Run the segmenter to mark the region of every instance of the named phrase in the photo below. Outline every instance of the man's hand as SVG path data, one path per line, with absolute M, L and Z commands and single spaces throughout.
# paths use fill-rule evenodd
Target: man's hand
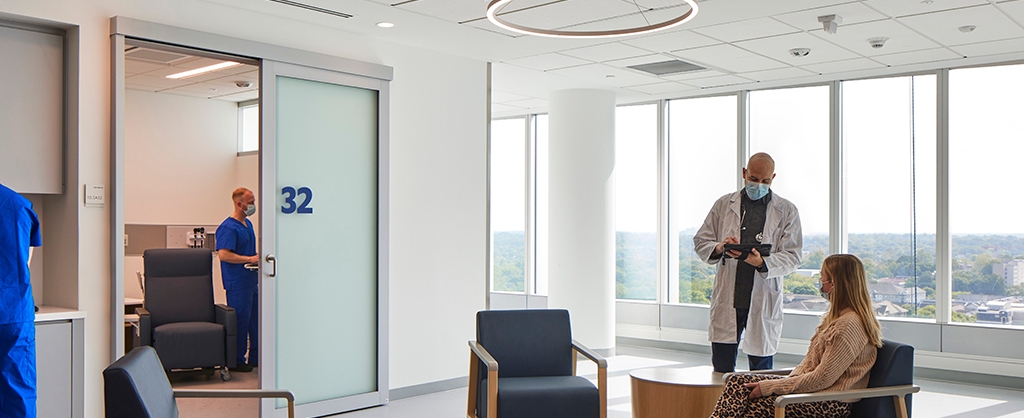
M 752 389 L 749 395 L 749 399 L 754 399 L 759 398 L 763 396 L 758 383 L 745 383 L 744 386 L 749 389 Z
M 248 263 L 251 264 L 258 264 L 260 260 L 259 254 L 258 253 L 248 258 Z
M 755 267 L 760 267 L 764 264 L 764 260 L 756 248 L 753 248 L 750 253 L 746 258 L 741 260 Z
M 739 244 L 739 240 L 735 237 L 730 236 L 726 237 L 724 241 L 717 244 L 714 251 L 714 255 L 716 256 L 723 253 L 725 244 Z

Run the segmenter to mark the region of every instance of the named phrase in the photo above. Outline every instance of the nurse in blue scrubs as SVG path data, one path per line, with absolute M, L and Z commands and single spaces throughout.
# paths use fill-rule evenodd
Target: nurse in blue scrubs
M 29 267 L 31 248 L 41 246 L 39 222 L 29 201 L 0 183 L 0 418 L 15 417 L 36 418 L 36 357 L 34 309 Z
M 245 188 L 238 188 L 232 194 L 234 209 L 233 214 L 224 220 L 216 230 L 216 247 L 221 264 L 221 272 L 223 285 L 226 291 L 227 305 L 235 309 L 237 326 L 236 365 L 231 371 L 251 372 L 258 364 L 258 273 L 254 270 L 245 267 L 246 264 L 252 265 L 258 263 L 259 259 L 256 249 L 256 239 L 252 223 L 247 218 L 255 213 L 255 201 L 253 193 Z M 248 360 L 245 359 L 248 350 Z

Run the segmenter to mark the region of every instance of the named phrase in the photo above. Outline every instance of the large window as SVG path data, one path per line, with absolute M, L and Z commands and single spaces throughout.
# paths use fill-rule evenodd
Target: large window
M 658 104 L 619 107 L 616 111 L 615 168 L 616 294 L 616 298 L 623 299 L 655 300 L 657 296 L 658 272 L 657 232 L 658 222 Z
M 953 70 L 949 73 L 949 225 L 952 236 L 952 321 L 1024 325 L 1024 224 L 1021 220 L 1022 186 L 1021 157 L 1024 153 L 1024 106 L 1019 99 L 1024 96 L 1024 65 L 1015 65 Z
M 239 124 L 238 149 L 238 153 L 255 152 L 259 150 L 259 107 L 257 101 L 239 103 L 238 108 Z
M 848 234 L 848 251 L 859 256 L 865 264 L 869 282 L 868 286 L 877 314 L 884 317 L 935 317 L 936 261 L 935 254 L 936 75 L 919 76 L 861 80 L 842 83 L 842 109 L 845 181 L 846 222 Z M 800 289 L 809 290 L 804 283 Z
M 491 121 L 490 165 L 490 216 L 492 236 L 492 275 L 491 290 L 501 292 L 525 292 L 526 278 L 526 179 L 527 139 L 526 120 L 522 118 Z
M 668 136 L 670 189 L 669 242 L 669 302 L 709 304 L 717 266 L 699 260 L 694 251 L 693 237 L 702 224 L 715 201 L 722 196 L 736 190 L 739 176 L 737 165 L 737 95 L 668 101 Z

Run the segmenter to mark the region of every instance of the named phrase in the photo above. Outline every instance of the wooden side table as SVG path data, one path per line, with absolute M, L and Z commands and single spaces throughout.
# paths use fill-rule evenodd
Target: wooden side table
M 635 370 L 630 373 L 631 381 L 632 418 L 709 418 L 723 389 L 722 373 L 715 373 L 710 365 L 684 368 L 672 367 L 663 367 Z

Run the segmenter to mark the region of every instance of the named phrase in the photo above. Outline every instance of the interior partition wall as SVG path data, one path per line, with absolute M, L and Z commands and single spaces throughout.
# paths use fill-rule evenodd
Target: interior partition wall
M 111 134 L 111 329 L 121 329 L 123 321 L 124 193 L 124 53 L 126 43 L 143 42 L 158 48 L 194 48 L 196 54 L 261 64 L 260 143 L 261 176 L 260 226 L 260 387 L 291 390 L 295 394 L 299 416 L 322 416 L 387 403 L 389 390 L 388 354 L 389 152 L 389 85 L 393 70 L 389 67 L 118 17 L 111 20 L 112 91 Z M 261 417 L 286 416 L 284 404 L 268 399 L 261 403 Z M 111 334 L 111 361 L 123 355 L 123 333 Z

